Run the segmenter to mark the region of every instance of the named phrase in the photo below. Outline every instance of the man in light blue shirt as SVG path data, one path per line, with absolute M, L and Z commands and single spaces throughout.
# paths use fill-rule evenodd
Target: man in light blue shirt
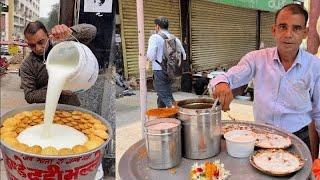
M 152 61 L 153 79 L 153 84 L 158 96 L 157 103 L 159 108 L 170 107 L 174 105 L 175 101 L 172 95 L 171 86 L 171 81 L 165 71 L 161 67 L 160 63 L 162 62 L 164 53 L 164 47 L 165 39 L 159 34 L 163 34 L 169 38 L 173 38 L 174 36 L 168 31 L 169 23 L 168 19 L 165 17 L 160 17 L 154 20 L 155 25 L 155 29 L 157 33 L 152 35 L 149 39 L 148 45 L 147 56 L 148 60 Z M 175 38 L 177 48 L 180 48 L 182 55 L 183 60 L 186 60 L 186 54 L 184 49 L 179 39 Z
M 246 84 L 252 79 L 254 79 L 254 115 L 256 122 L 268 123 L 293 133 L 300 137 L 309 147 L 314 158 L 317 153 L 318 143 L 318 137 L 314 136 L 309 136 L 308 127 L 314 119 L 316 124 L 318 133 L 320 132 L 320 60 L 315 56 L 299 48 L 302 41 L 306 36 L 308 32 L 306 25 L 308 15 L 301 5 L 295 4 L 290 4 L 285 6 L 276 13 L 275 23 L 272 28 L 272 33 L 276 41 L 277 47 L 264 49 L 251 52 L 245 55 L 237 65 L 229 69 L 228 72 L 213 79 L 210 83 L 210 87 L 213 88 L 213 94 L 214 98 L 219 98 L 223 110 L 229 110 L 229 105 L 233 98 L 231 90 Z

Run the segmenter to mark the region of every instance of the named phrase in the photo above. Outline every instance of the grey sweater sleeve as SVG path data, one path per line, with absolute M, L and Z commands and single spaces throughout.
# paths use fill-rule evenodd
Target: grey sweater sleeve
M 96 27 L 90 24 L 80 24 L 70 27 L 72 30 L 73 31 L 72 34 L 74 36 L 82 43 L 87 45 L 94 39 L 96 35 L 97 29 Z M 67 40 L 75 40 L 73 39 L 75 38 L 71 37 Z
M 25 100 L 29 103 L 44 103 L 46 98 L 46 95 L 47 87 L 44 87 L 40 89 L 37 89 L 36 84 L 36 78 L 32 70 L 33 69 L 28 63 L 24 62 L 21 66 L 20 69 L 21 83 L 21 87 L 23 88 L 25 96 Z

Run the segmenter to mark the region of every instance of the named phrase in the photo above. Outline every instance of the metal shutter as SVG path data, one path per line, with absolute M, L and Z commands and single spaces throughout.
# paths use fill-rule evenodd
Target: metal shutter
M 133 76 L 137 76 L 139 72 L 138 53 L 138 40 L 137 23 L 136 4 L 136 0 L 120 0 L 121 27 L 123 50 L 124 63 L 125 75 L 127 77 Z M 166 16 L 169 20 L 169 31 L 173 33 L 177 37 L 181 38 L 180 17 L 180 4 L 179 0 L 144 0 L 144 13 L 145 35 L 145 47 L 147 51 L 148 41 L 151 33 L 154 29 L 154 19 L 160 16 Z
M 272 35 L 272 25 L 274 24 L 275 20 L 274 21 L 275 15 L 276 14 L 269 12 L 261 12 L 261 33 L 260 38 L 261 42 L 263 42 L 265 47 L 274 47 L 276 44 L 274 39 Z
M 203 0 L 191 0 L 191 18 L 190 22 L 191 32 L 191 54 L 193 66 L 193 69 L 197 71 L 203 70 L 207 70 L 222 66 L 227 68 L 237 63 L 243 55 L 250 51 L 255 50 L 256 34 L 256 11 L 252 10 L 214 3 Z

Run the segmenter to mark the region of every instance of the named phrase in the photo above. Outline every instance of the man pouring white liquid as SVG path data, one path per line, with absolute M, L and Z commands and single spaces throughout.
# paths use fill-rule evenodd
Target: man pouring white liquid
M 58 25 L 52 28 L 50 34 L 49 34 L 44 26 L 41 22 L 37 21 L 28 24 L 24 32 L 25 38 L 32 51 L 20 68 L 21 78 L 21 87 L 24 89 L 25 97 L 28 103 L 42 103 L 46 102 L 44 118 L 44 124 L 30 127 L 21 132 L 18 137 L 18 140 L 29 145 L 33 143 L 41 146 L 42 147 L 52 147 L 57 149 L 66 148 L 71 148 L 78 144 L 84 144 L 88 138 L 83 133 L 70 127 L 52 123 L 57 105 L 57 103 L 79 106 L 80 102 L 76 94 L 70 91 L 63 90 L 66 80 L 72 71 L 73 67 L 69 66 L 72 59 L 65 59 L 69 62 L 62 63 L 62 64 L 46 66 L 44 62 L 51 50 L 55 51 L 53 47 L 54 42 L 59 42 L 65 40 L 77 40 L 82 43 L 87 44 L 96 36 L 96 29 L 93 25 L 85 24 L 76 25 L 70 28 L 65 25 Z M 102 166 L 100 163 L 100 165 L 95 179 L 101 179 L 103 175 Z
M 31 50 L 32 51 L 29 55 L 23 62 L 20 68 L 21 84 L 21 88 L 24 89 L 25 98 L 28 103 L 44 103 L 46 99 L 47 88 L 48 82 L 48 74 L 44 60 L 47 56 L 52 48 L 55 42 L 66 40 L 74 40 L 70 34 L 79 40 L 81 43 L 86 44 L 90 43 L 95 37 L 97 31 L 95 26 L 88 24 L 81 24 L 70 27 L 70 28 L 63 24 L 54 26 L 49 33 L 43 24 L 39 20 L 34 22 L 30 22 L 26 27 L 24 31 L 25 39 Z M 61 94 L 59 99 L 59 103 L 80 106 L 80 102 L 76 94 L 70 91 L 63 90 Z

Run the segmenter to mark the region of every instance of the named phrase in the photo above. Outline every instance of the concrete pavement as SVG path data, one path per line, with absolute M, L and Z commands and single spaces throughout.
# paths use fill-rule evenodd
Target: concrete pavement
M 22 89 L 20 89 L 20 80 L 19 76 L 15 73 L 8 73 L 2 78 L 1 79 L 1 108 L 0 113 L 2 114 L 18 106 L 20 106 L 28 104 L 25 100 L 24 98 L 24 94 Z

